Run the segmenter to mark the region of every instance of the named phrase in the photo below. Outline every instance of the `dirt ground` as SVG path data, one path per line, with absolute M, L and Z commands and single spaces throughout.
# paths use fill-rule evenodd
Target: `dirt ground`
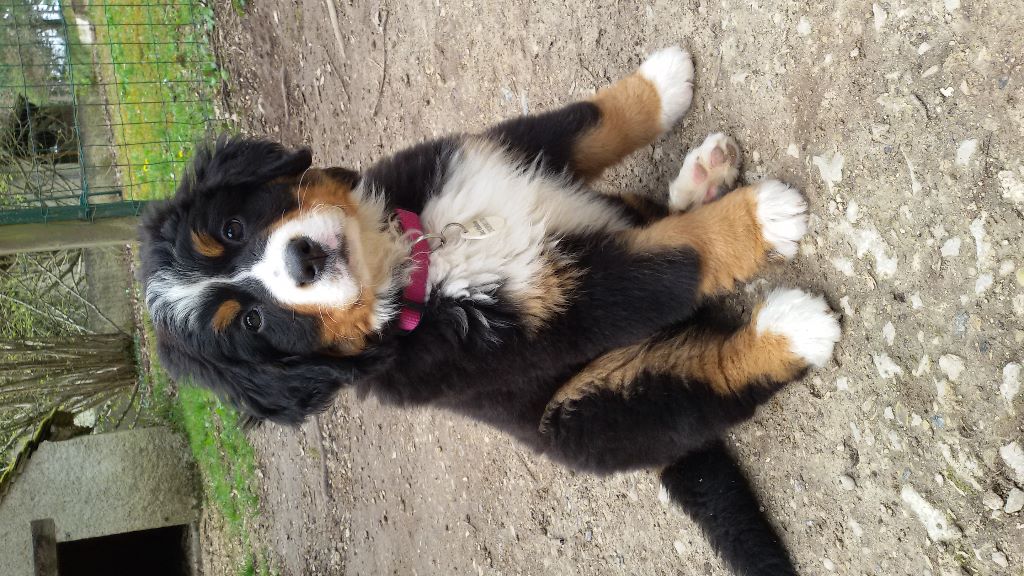
M 1024 574 L 1024 461 L 1020 364 L 1024 359 L 1024 136 L 1024 4 L 1015 0 L 834 0 L 809 8 L 801 2 L 561 2 L 538 4 L 507 1 L 338 3 L 336 28 L 325 0 L 255 1 L 244 18 L 220 8 L 219 53 L 232 78 L 227 106 L 247 132 L 312 146 L 318 162 L 359 168 L 412 143 L 451 131 L 473 131 L 515 114 L 546 110 L 588 94 L 634 69 L 648 52 L 677 42 L 692 51 L 697 68 L 694 105 L 682 126 L 617 169 L 601 185 L 664 193 L 687 148 L 714 130 L 732 133 L 745 151 L 745 180 L 776 176 L 801 188 L 812 200 L 812 227 L 796 263 L 776 270 L 768 281 L 821 289 L 844 314 L 844 335 L 833 364 L 790 387 L 731 438 L 804 574 Z M 269 425 L 254 433 L 264 485 L 264 523 L 255 536 L 271 548 L 281 574 L 724 574 L 724 570 L 692 523 L 660 500 L 657 480 L 650 472 L 598 478 L 566 472 L 523 450 L 492 429 L 434 410 L 400 411 L 343 395 L 331 410 L 296 431 Z

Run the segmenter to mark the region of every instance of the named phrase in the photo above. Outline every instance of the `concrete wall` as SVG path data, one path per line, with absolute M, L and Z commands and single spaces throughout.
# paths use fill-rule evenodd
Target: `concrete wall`
M 195 522 L 198 517 L 199 504 L 194 468 L 183 440 L 165 428 L 148 428 L 81 437 L 62 442 L 45 442 L 37 450 L 0 506 L 0 571 L 9 576 L 33 576 L 30 522 L 35 519 L 54 518 L 58 542 Z

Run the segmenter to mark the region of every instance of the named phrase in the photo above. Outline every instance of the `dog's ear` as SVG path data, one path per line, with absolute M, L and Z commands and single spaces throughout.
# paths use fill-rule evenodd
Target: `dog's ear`
M 361 178 L 359 173 L 349 169 L 341 167 L 330 167 L 322 170 L 324 174 L 333 180 L 346 185 L 353 190 L 357 186 Z
M 226 187 L 260 184 L 279 178 L 297 177 L 312 165 L 312 152 L 307 148 L 289 149 L 278 143 L 260 139 L 221 136 L 211 145 L 201 146 L 197 149 L 192 166 L 185 180 L 185 186 L 195 192 L 211 191 Z
M 184 380 L 211 389 L 224 401 L 236 407 L 250 421 L 269 420 L 283 424 L 298 425 L 309 416 L 321 412 L 329 406 L 336 393 L 342 388 L 352 384 L 364 375 L 358 359 L 333 357 L 319 354 L 278 358 L 273 360 L 261 358 L 226 358 L 207 347 L 198 347 L 183 343 L 168 334 L 158 334 L 158 352 L 162 363 L 175 380 Z M 195 350 L 206 350 L 201 358 Z

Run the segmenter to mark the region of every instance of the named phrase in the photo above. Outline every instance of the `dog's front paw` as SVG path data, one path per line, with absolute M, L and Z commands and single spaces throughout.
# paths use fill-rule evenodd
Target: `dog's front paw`
M 797 254 L 798 243 L 807 231 L 808 216 L 807 212 L 808 206 L 806 200 L 796 189 L 776 180 L 767 180 L 756 185 L 756 214 L 763 238 L 771 250 L 789 260 Z
M 784 337 L 788 343 L 790 352 L 808 366 L 823 367 L 832 356 L 834 348 L 842 333 L 838 319 L 822 297 L 813 295 L 798 289 L 779 289 L 772 290 L 758 310 L 755 321 L 756 328 L 759 335 L 774 334 Z
M 688 110 L 692 101 L 694 69 L 690 53 L 677 46 L 673 46 L 653 53 L 644 61 L 639 70 L 639 74 L 652 83 L 657 90 L 660 102 L 661 127 L 663 131 L 672 127 Z
M 714 200 L 735 183 L 740 162 L 740 150 L 733 139 L 722 133 L 716 133 L 708 136 L 700 146 L 692 150 L 686 157 L 678 175 L 669 187 L 669 198 L 670 208 L 675 211 L 684 211 Z

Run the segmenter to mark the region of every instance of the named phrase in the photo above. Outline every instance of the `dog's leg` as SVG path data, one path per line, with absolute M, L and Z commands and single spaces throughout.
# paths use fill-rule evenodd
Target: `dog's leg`
M 627 238 L 634 250 L 647 252 L 688 247 L 698 254 L 701 269 L 700 274 L 699 294 L 704 296 L 731 291 L 736 281 L 747 281 L 765 264 L 770 254 L 774 253 L 788 259 L 796 255 L 798 242 L 807 230 L 807 203 L 800 193 L 781 182 L 770 180 L 739 189 L 693 211 L 669 216 L 646 226 L 630 230 Z
M 547 168 L 557 172 L 567 171 L 583 181 L 590 181 L 637 149 L 648 144 L 673 126 L 689 109 L 692 97 L 693 67 L 690 55 L 678 47 L 664 49 L 649 56 L 635 73 L 601 90 L 589 101 L 576 103 L 551 112 L 510 120 L 491 129 L 488 134 L 531 161 L 540 156 Z
M 823 299 L 798 290 L 774 290 L 756 310 L 750 323 L 731 331 L 715 330 L 696 318 L 674 334 L 668 334 L 637 345 L 615 350 L 595 360 L 562 387 L 548 403 L 540 428 L 547 437 L 553 456 L 578 468 L 602 472 L 665 465 L 719 437 L 726 428 L 750 417 L 756 408 L 787 383 L 801 376 L 809 367 L 822 367 L 830 358 L 840 335 L 839 323 Z

